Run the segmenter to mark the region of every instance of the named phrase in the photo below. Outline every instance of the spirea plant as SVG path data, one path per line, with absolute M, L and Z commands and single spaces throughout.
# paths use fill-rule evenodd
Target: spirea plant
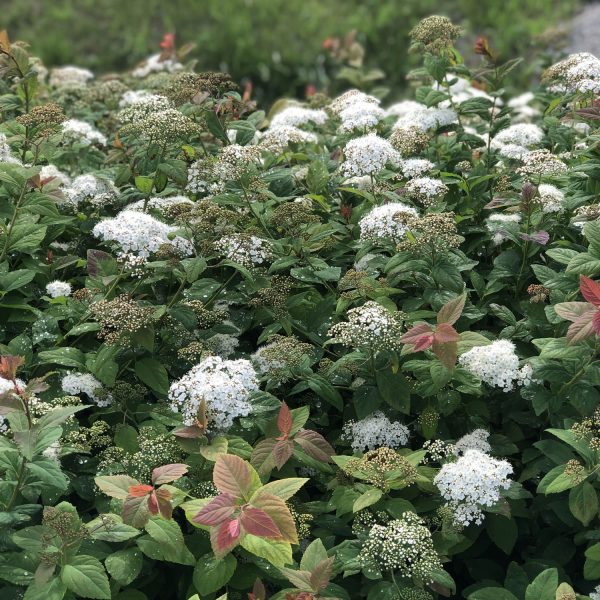
M 105 77 L 74 66 L 48 69 L 21 44 L 0 33 L 0 595 L 3 600 L 355 600 L 593 600 L 600 597 L 600 248 L 599 59 L 589 54 L 570 55 L 547 68 L 541 86 L 510 97 L 503 82 L 520 60 L 501 63 L 487 40 L 478 40 L 473 56 L 462 57 L 454 44 L 462 31 L 446 18 L 424 19 L 410 35 L 422 65 L 411 74 L 413 97 L 391 101 L 354 88 L 332 99 L 325 89 L 302 101 L 280 100 L 267 114 L 224 73 L 197 73 L 169 34 L 157 54 L 125 73 Z

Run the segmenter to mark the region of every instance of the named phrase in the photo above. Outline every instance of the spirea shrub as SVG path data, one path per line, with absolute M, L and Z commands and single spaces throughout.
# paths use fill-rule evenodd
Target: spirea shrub
M 484 39 L 465 62 L 454 44 L 461 30 L 444 17 L 431 17 L 412 30 L 413 49 L 423 62 L 411 75 L 414 96 L 404 100 L 354 88 L 332 99 L 325 90 L 305 100 L 280 100 L 266 113 L 224 73 L 195 73 L 168 35 L 158 53 L 126 73 L 98 77 L 73 65 L 48 71 L 23 46 L 0 33 L 0 594 L 1 600 L 243 600 L 441 600 L 582 600 L 600 597 L 599 484 L 600 460 L 600 187 L 598 59 L 590 54 L 571 55 L 547 67 L 541 86 L 509 96 L 504 79 L 520 62 L 501 63 Z

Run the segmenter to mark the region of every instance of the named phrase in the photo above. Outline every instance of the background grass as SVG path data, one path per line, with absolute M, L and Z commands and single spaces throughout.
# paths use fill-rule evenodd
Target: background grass
M 577 8 L 578 0 L 562 0 L 552 3 L 539 0 L 325 0 L 3 0 L 0 21 L 14 39 L 24 39 L 48 65 L 77 64 L 100 72 L 128 68 L 156 50 L 164 32 L 177 31 L 178 43 L 193 42 L 197 45 L 191 56 L 196 59 L 200 70 L 228 70 L 236 80 L 252 79 L 256 96 L 266 102 L 285 95 L 301 96 L 307 83 L 323 89 L 329 82 L 328 58 L 322 51 L 322 41 L 328 36 L 340 36 L 355 28 L 367 51 L 366 64 L 381 68 L 386 74 L 386 84 L 398 92 L 412 63 L 405 58 L 409 30 L 422 17 L 433 13 L 445 14 L 465 26 L 468 41 L 481 34 L 489 35 L 492 43 L 504 59 L 520 55 L 528 57 L 537 43 L 536 37 L 568 20 Z M 527 62 L 516 77 L 526 82 L 534 66 Z

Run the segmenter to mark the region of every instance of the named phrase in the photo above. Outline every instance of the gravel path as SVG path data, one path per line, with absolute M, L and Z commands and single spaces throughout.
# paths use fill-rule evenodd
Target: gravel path
M 572 21 L 572 28 L 570 34 L 569 52 L 590 52 L 600 58 L 600 1 L 586 6 Z

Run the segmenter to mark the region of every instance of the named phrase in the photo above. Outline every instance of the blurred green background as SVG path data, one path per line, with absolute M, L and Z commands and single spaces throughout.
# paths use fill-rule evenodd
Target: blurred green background
M 327 37 L 343 36 L 353 30 L 365 50 L 364 66 L 381 68 L 386 76 L 385 84 L 392 89 L 391 97 L 401 96 L 406 74 L 417 60 L 407 56 L 408 32 L 419 19 L 430 14 L 445 14 L 465 27 L 464 52 L 470 55 L 470 47 L 478 35 L 487 35 L 503 61 L 518 55 L 528 58 L 513 80 L 516 86 L 524 85 L 539 66 L 537 57 L 556 45 L 556 28 L 567 23 L 579 6 L 576 0 L 363 0 L 11 0 L 2 0 L 0 14 L 1 27 L 8 29 L 11 39 L 24 39 L 47 65 L 76 64 L 100 72 L 127 69 L 157 50 L 164 32 L 176 31 L 178 44 L 192 42 L 197 45 L 189 57 L 198 60 L 196 70 L 227 70 L 237 81 L 252 80 L 254 87 L 254 96 L 265 103 L 282 96 L 303 96 L 306 85 L 334 91 L 337 85 L 332 79 L 339 65 L 322 46 Z

